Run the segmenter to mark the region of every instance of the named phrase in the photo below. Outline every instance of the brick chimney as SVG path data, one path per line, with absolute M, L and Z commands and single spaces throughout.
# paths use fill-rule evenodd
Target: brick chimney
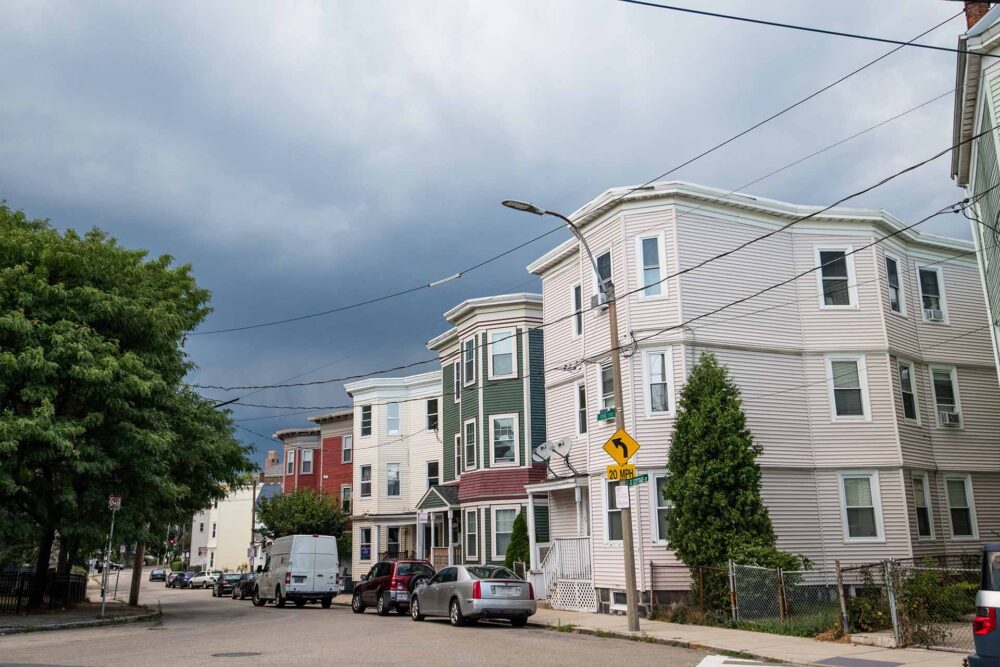
M 265 466 L 266 467 L 277 465 L 279 461 L 276 450 L 269 450 L 266 457 Z
M 965 2 L 965 12 L 967 20 L 967 26 L 970 30 L 989 10 L 991 5 L 987 2 L 978 2 L 967 0 Z

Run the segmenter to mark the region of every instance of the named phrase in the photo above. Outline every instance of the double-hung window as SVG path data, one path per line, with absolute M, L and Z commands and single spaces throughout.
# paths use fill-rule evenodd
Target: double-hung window
M 426 462 L 427 488 L 430 488 L 436 486 L 440 483 L 439 464 L 437 460 Z
M 973 499 L 971 477 L 967 475 L 945 475 L 947 503 L 948 503 L 951 533 L 952 538 L 970 538 L 975 539 L 978 535 Z
M 606 286 L 612 279 L 612 262 L 611 251 L 609 250 L 596 256 L 596 267 L 597 273 L 594 277 L 595 283 L 595 291 L 599 294 L 603 294 L 602 286 Z
M 429 431 L 434 431 L 438 430 L 439 418 L 439 404 L 438 399 L 435 398 L 426 400 L 426 429 Z
M 821 304 L 823 308 L 856 307 L 855 287 L 852 283 L 853 275 L 853 265 L 852 256 L 847 254 L 851 249 L 817 249 L 817 255 L 819 274 Z
M 386 463 L 386 493 L 387 497 L 400 497 L 400 463 Z
M 606 481 L 605 495 L 606 515 L 606 539 L 609 541 L 621 541 L 623 538 L 621 509 L 617 506 L 616 491 L 620 483 L 617 479 L 614 481 Z
M 917 422 L 919 418 L 915 389 L 914 371 L 914 367 L 912 363 L 903 361 L 898 361 L 898 371 L 900 388 L 904 419 L 911 421 Z
M 666 350 L 647 350 L 643 352 L 646 407 L 647 416 L 665 415 L 671 413 L 672 385 L 672 364 L 670 352 Z
M 342 510 L 349 516 L 351 513 L 351 485 L 341 485 L 341 498 Z
M 464 422 L 464 447 L 465 453 L 464 457 L 466 470 L 473 469 L 476 467 L 477 458 L 476 453 L 476 420 L 472 419 Z
M 359 529 L 359 554 L 360 560 L 371 560 L 371 553 L 372 531 L 372 527 L 364 527 Z
M 491 465 L 516 465 L 519 459 L 518 444 L 518 422 L 517 415 L 512 414 L 508 415 L 493 415 L 489 417 L 491 443 Z
M 342 463 L 351 463 L 353 458 L 353 435 L 345 435 L 342 439 Z
M 919 538 L 933 538 L 933 531 L 931 513 L 931 505 L 928 478 L 927 473 L 918 473 L 914 472 L 912 479 L 912 483 L 918 535 Z
M 400 402 L 386 403 L 386 434 L 390 436 L 400 435 L 401 431 L 400 416 Z
M 575 285 L 572 290 L 572 302 L 573 316 L 572 320 L 573 334 L 575 336 L 581 335 L 583 331 L 583 308 L 582 285 Z
M 360 436 L 370 436 L 372 433 L 372 405 L 365 405 L 361 407 L 361 417 Z
M 849 472 L 840 474 L 845 536 L 848 540 L 863 541 L 880 541 L 882 537 L 882 523 L 879 493 L 878 476 L 876 472 Z
M 361 490 L 360 495 L 364 498 L 371 497 L 372 474 L 372 467 L 369 465 L 363 465 L 360 469 L 360 486 Z
M 462 469 L 462 433 L 456 433 L 454 439 L 454 478 L 456 479 L 460 476 Z
M 516 331 L 510 328 L 509 330 L 489 331 L 490 348 L 489 353 L 489 375 L 490 379 L 513 377 L 517 376 L 514 363 Z
M 955 367 L 931 367 L 932 388 L 937 416 L 937 422 L 939 426 L 961 426 L 961 410 L 957 382 L 957 373 Z
M 479 541 L 478 536 L 479 532 L 478 525 L 478 510 L 467 510 L 465 514 L 466 546 L 466 558 L 472 560 L 478 560 L 478 545 Z
M 214 521 L 212 524 L 211 533 L 211 537 L 214 538 L 216 537 L 217 529 L 217 525 Z
M 864 363 L 862 357 L 835 357 L 827 357 L 827 372 L 831 398 L 832 415 L 835 420 L 849 420 L 866 419 L 868 415 L 868 402 Z
M 576 431 L 578 435 L 586 434 L 588 429 L 587 400 L 586 383 L 580 382 L 575 387 L 576 426 Z
M 301 474 L 311 474 L 313 471 L 313 449 L 302 449 L 301 466 Z
M 493 556 L 494 560 L 503 560 L 510 542 L 513 531 L 513 525 L 517 515 L 518 510 L 515 508 L 493 508 L 492 535 L 492 540 Z
M 918 271 L 919 283 L 923 313 L 923 320 L 929 322 L 946 322 L 947 320 L 940 267 L 920 267 Z
M 651 486 L 654 497 L 651 500 L 651 507 L 655 508 L 656 516 L 656 525 L 654 537 L 656 541 L 667 542 L 668 524 L 668 512 L 671 506 L 670 502 L 666 497 L 665 493 L 667 484 L 667 475 L 663 473 L 653 475 L 653 483 Z
M 293 475 L 295 471 L 295 449 L 290 449 L 286 451 L 286 475 Z
M 899 260 L 886 254 L 885 258 L 886 276 L 889 294 L 889 302 L 891 310 L 896 313 L 905 314 L 905 308 L 902 284 L 900 277 Z
M 615 408 L 614 376 L 612 366 L 610 362 L 606 362 L 600 366 L 599 383 L 600 406 L 602 411 L 606 411 Z M 606 421 L 612 421 L 611 419 Z
M 475 383 L 475 338 L 469 338 L 463 343 L 464 384 L 469 385 Z
M 453 365 L 453 401 L 456 403 L 460 403 L 461 399 L 462 379 L 462 364 L 461 360 L 456 360 Z
M 642 289 L 643 298 L 661 296 L 664 292 L 662 281 L 663 275 L 663 238 L 662 233 L 650 236 L 637 238 L 637 253 L 639 257 L 638 270 L 639 274 L 638 279 Z

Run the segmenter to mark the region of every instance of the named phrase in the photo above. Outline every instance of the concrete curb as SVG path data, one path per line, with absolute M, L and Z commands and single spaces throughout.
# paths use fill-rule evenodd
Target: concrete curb
M 64 630 L 127 624 L 149 621 L 160 618 L 162 614 L 160 610 L 140 614 L 101 619 L 35 626 L 11 627 L 0 627 L 0 637 L 8 635 L 21 634 L 33 632 Z

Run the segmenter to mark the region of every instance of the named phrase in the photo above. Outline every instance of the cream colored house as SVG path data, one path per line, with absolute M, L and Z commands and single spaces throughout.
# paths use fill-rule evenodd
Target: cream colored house
M 442 446 L 438 426 L 440 417 L 441 371 L 399 378 L 372 378 L 344 385 L 354 402 L 353 473 L 353 548 L 351 574 L 355 579 L 366 573 L 380 559 L 390 557 L 413 557 L 422 549 L 424 537 L 429 538 L 429 527 L 421 527 L 416 510 L 417 504 L 429 486 L 440 481 Z
M 639 590 L 646 596 L 664 584 L 650 580 L 650 563 L 676 563 L 666 537 L 666 500 L 656 491 L 663 483 L 679 392 L 699 353 L 714 352 L 741 388 L 749 425 L 762 448 L 763 492 L 782 549 L 806 555 L 822 568 L 838 559 L 851 562 L 971 550 L 1000 527 L 1000 398 L 982 290 L 971 243 L 909 230 L 876 245 L 869 245 L 905 225 L 884 211 L 837 208 L 682 275 L 666 278 L 819 209 L 676 182 L 664 182 L 627 194 L 625 189 L 607 191 L 571 215 L 596 256 L 603 278 L 612 277 L 619 297 L 617 338 L 623 349 L 624 424 L 642 446 L 634 461 L 651 482 L 631 488 Z M 613 406 L 607 309 L 590 307 L 598 279 L 575 239 L 548 251 L 527 269 L 542 278 L 547 437 L 569 446 L 568 463 L 553 456 L 547 481 L 527 486 L 531 498 L 548 498 L 551 544 L 535 553 L 535 569 L 550 593 L 560 580 L 570 580 L 576 607 L 609 610 L 625 602 L 621 518 L 615 503 L 615 483 L 604 478 L 610 459 L 601 448 L 614 430 L 613 422 L 597 422 L 597 412 Z M 710 315 L 716 309 L 746 297 L 747 301 Z M 824 268 L 793 280 L 795 275 L 822 264 Z M 752 296 L 785 280 L 789 283 Z
M 216 570 L 233 571 L 247 567 L 249 560 L 248 551 L 251 547 L 253 528 L 253 515 L 252 508 L 254 492 L 253 485 L 230 490 L 224 500 L 216 501 L 208 508 L 196 514 L 192 522 L 192 537 L 190 565 L 195 568 Z

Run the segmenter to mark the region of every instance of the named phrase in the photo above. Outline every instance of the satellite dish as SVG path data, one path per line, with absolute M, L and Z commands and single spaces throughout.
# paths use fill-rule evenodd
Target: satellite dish
M 573 444 L 573 439 L 570 437 L 563 437 L 552 443 L 552 451 L 560 456 L 564 458 L 568 456 Z
M 549 460 L 553 452 L 555 443 L 549 441 L 545 441 L 535 448 L 532 454 L 532 459 L 536 462 L 541 463 Z

